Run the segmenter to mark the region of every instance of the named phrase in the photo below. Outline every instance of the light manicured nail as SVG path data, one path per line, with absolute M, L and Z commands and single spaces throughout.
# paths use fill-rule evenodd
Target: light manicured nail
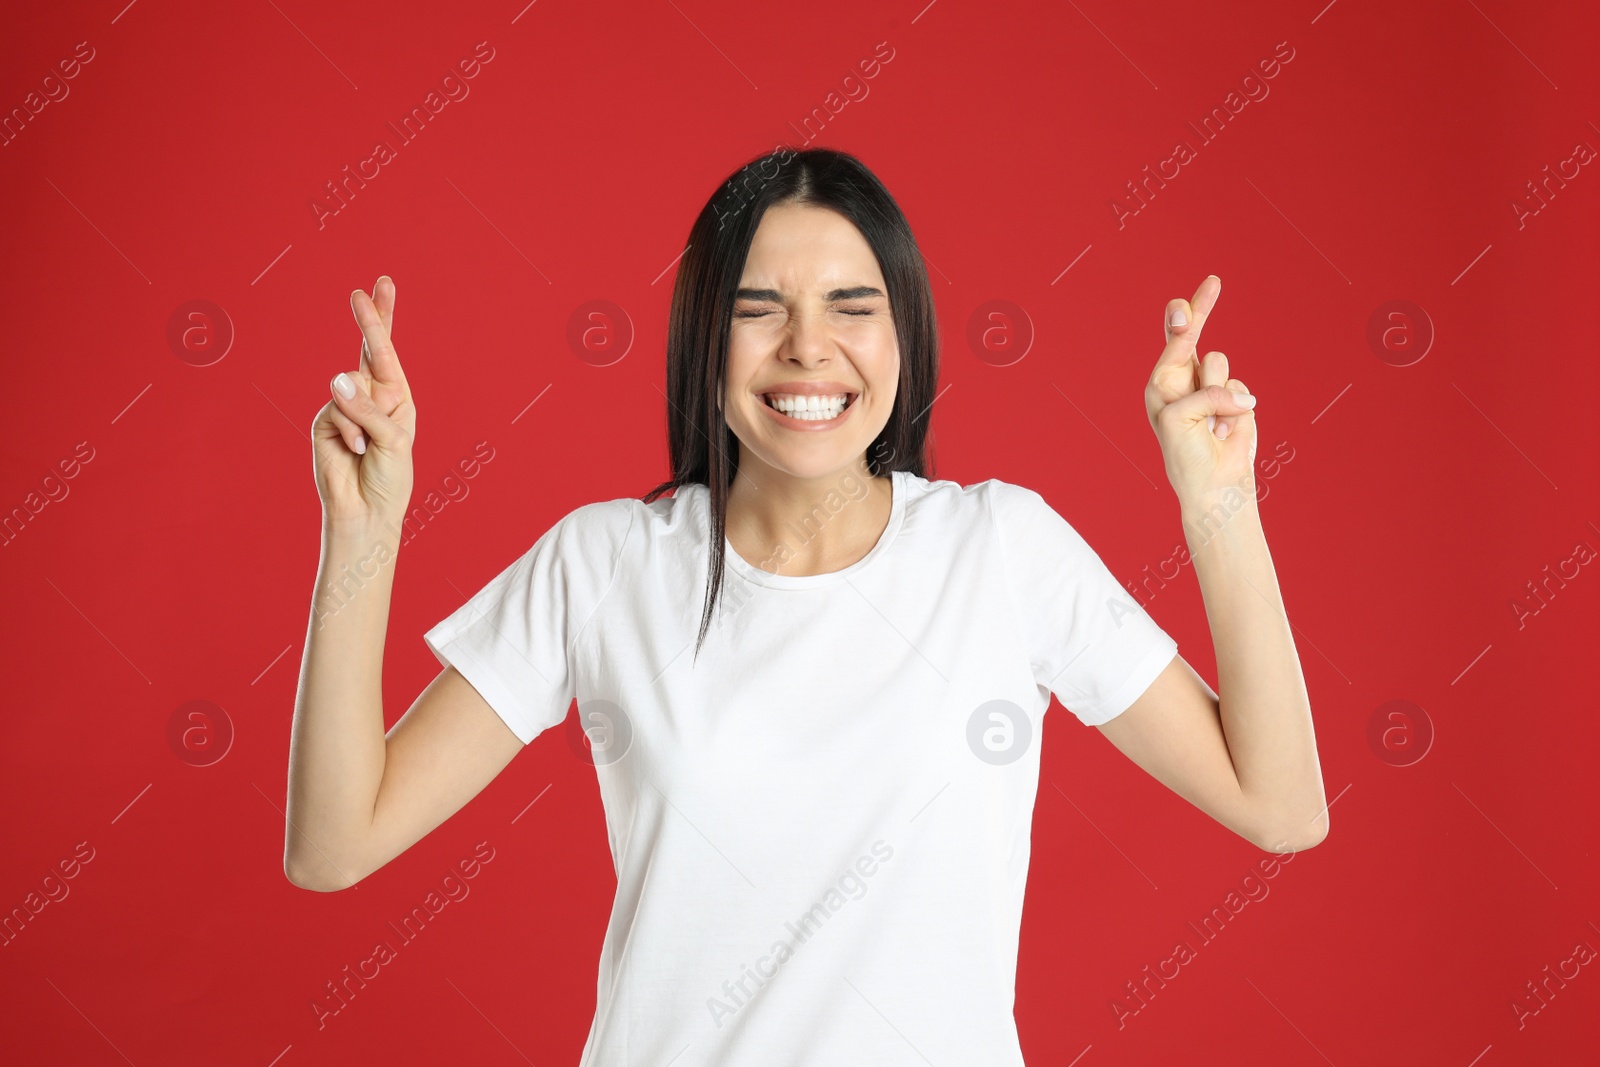
M 1170 317 L 1169 324 L 1172 328 L 1177 328 L 1186 325 L 1187 319 L 1181 307 L 1176 307 L 1173 311 Z
M 367 444 L 364 433 L 358 431 L 356 437 L 356 442 L 355 451 L 363 456 L 367 449 Z
M 339 395 L 348 400 L 355 396 L 356 390 L 354 383 L 345 373 L 341 372 L 332 382 Z
M 1246 393 L 1235 394 L 1235 399 L 1237 403 L 1244 407 L 1249 408 L 1254 406 L 1257 400 L 1253 395 Z

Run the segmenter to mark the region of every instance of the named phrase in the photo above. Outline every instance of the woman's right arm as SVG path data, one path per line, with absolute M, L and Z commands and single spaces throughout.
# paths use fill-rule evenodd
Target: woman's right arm
M 394 301 L 393 280 L 380 278 L 371 299 L 357 290 L 351 304 L 364 336 L 360 370 L 343 375 L 355 388 L 347 399 L 334 381 L 334 397 L 317 417 L 312 434 L 316 480 L 324 511 L 320 561 L 291 731 L 283 870 L 295 885 L 318 892 L 345 889 L 388 862 L 456 812 L 504 768 L 523 744 L 453 666 L 440 672 L 386 736 L 383 726 L 382 665 L 393 579 L 412 482 L 411 444 L 415 434 L 415 409 L 390 338 Z

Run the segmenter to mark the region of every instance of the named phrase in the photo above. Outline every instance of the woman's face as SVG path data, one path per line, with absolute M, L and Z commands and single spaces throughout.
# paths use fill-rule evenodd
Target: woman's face
M 769 207 L 758 226 L 743 270 L 731 325 L 724 409 L 726 421 L 741 444 L 740 468 L 752 460 L 797 478 L 822 479 L 847 468 L 853 471 L 893 413 L 899 372 L 899 350 L 885 282 L 870 245 L 850 221 L 831 209 L 790 203 Z

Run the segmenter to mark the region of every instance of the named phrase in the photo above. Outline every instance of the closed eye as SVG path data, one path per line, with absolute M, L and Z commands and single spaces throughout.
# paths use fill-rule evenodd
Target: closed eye
M 735 317 L 742 318 L 752 318 L 761 317 L 774 313 L 768 309 L 759 311 L 735 311 Z M 858 316 L 872 315 L 876 313 L 875 309 L 836 309 L 844 314 Z

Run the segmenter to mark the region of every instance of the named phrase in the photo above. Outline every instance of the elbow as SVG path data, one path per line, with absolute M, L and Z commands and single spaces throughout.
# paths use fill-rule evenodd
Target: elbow
M 1325 810 L 1312 820 L 1278 824 L 1265 833 L 1260 832 L 1250 835 L 1250 840 L 1264 851 L 1274 853 L 1299 852 L 1316 846 L 1326 839 L 1329 828 L 1328 814 Z
M 302 865 L 286 857 L 283 868 L 285 876 L 290 883 L 298 888 L 313 892 L 324 893 L 336 892 L 352 887 L 358 879 L 350 879 L 331 869 L 331 865 L 325 861 L 316 864 L 317 871 L 309 871 Z

